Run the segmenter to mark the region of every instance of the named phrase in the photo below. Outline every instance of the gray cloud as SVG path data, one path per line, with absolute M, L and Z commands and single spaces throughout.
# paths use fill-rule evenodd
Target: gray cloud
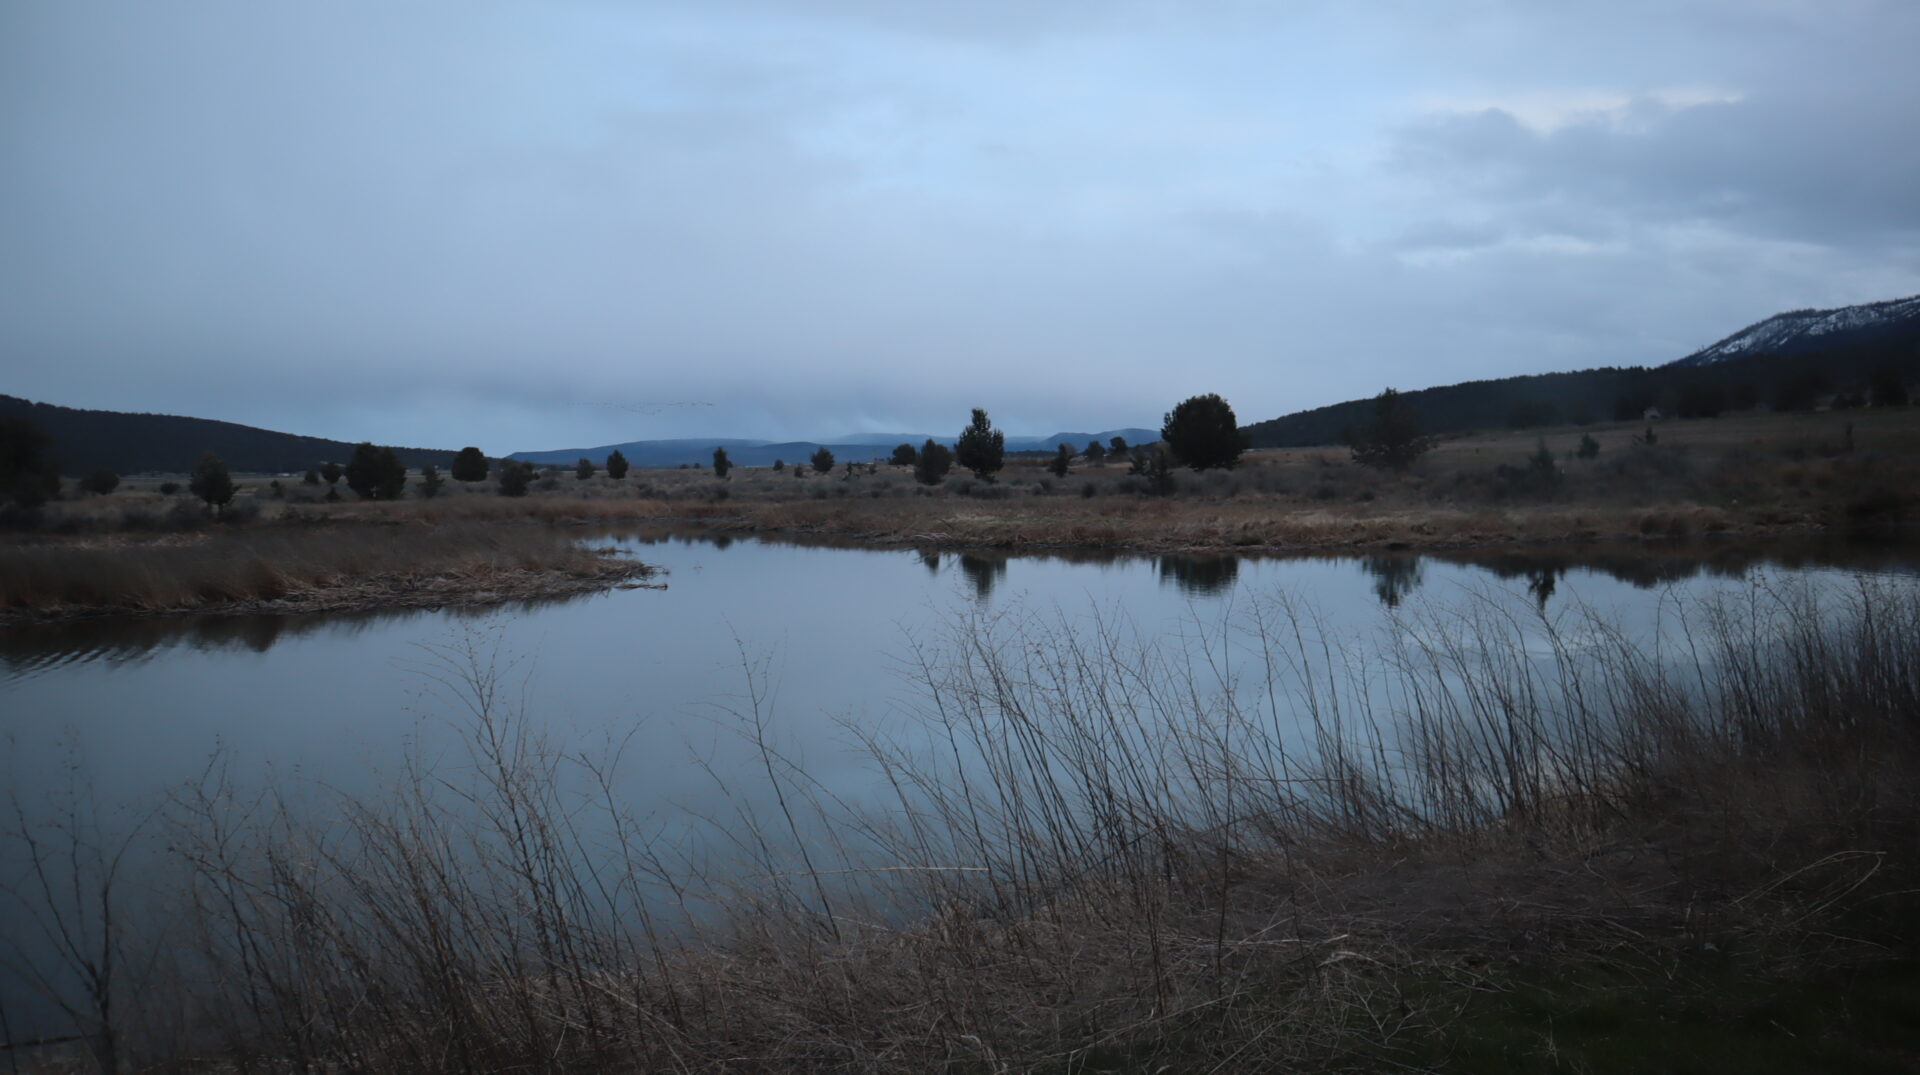
M 326 435 L 514 450 L 673 434 L 800 436 L 863 428 L 947 430 L 980 404 L 1017 432 L 1150 423 L 1181 395 L 1220 390 L 1251 420 L 1378 389 L 1577 365 L 1664 360 L 1776 309 L 1920 291 L 1913 131 L 1920 86 L 1900 47 L 1920 28 L 1900 5 L 1767 3 L 1387 5 L 1364 17 L 1344 6 L 773 3 L 734 0 L 696 7 L 657 4 L 197 6 L 10 5 L 0 12 L 0 331 L 9 391 L 55 402 L 200 414 Z M 608 402 L 709 401 L 715 406 L 638 415 Z

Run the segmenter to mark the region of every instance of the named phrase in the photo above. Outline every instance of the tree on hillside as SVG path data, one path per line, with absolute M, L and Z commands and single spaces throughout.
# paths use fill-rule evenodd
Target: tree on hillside
M 510 459 L 503 459 L 500 465 L 498 489 L 500 495 L 511 497 L 520 497 L 526 495 L 534 474 L 534 466 L 528 462 Z
M 1004 460 L 1004 433 L 992 427 L 986 410 L 974 407 L 970 424 L 962 431 L 955 446 L 954 457 L 958 465 L 973 472 L 978 479 L 991 480 L 991 476 L 1002 468 Z
M 60 479 L 57 464 L 50 453 L 52 439 L 30 420 L 15 417 L 0 420 L 0 501 L 10 501 L 25 507 L 39 506 L 52 496 L 58 495 Z
M 717 446 L 713 452 L 713 469 L 717 478 L 725 479 L 733 466 L 723 446 Z
M 1233 410 L 1217 393 L 1189 397 L 1164 416 L 1161 436 L 1178 459 L 1194 470 L 1234 467 L 1246 446 L 1246 440 L 1240 432 Z
M 616 480 L 623 480 L 629 470 L 628 460 L 620 450 L 614 449 L 606 459 L 606 470 L 609 477 Z
M 450 473 L 453 480 L 464 482 L 485 481 L 488 474 L 488 466 L 486 458 L 479 448 L 469 445 L 458 452 L 453 460 Z
M 1385 469 L 1405 470 L 1432 447 L 1432 438 L 1421 435 L 1418 415 L 1396 390 L 1389 386 L 1375 399 L 1373 422 L 1354 433 L 1351 439 L 1352 458 L 1361 464 Z
M 945 446 L 930 438 L 919 448 L 914 468 L 914 477 L 917 482 L 927 485 L 937 485 L 950 470 L 953 462 L 953 453 Z
M 906 466 L 910 467 L 914 465 L 918 454 L 914 446 L 909 443 L 903 443 L 894 447 L 890 461 L 893 466 Z
M 1107 449 L 1096 439 L 1089 441 L 1084 453 L 1087 462 L 1091 465 L 1102 465 L 1107 454 Z
M 405 488 L 406 470 L 392 447 L 376 447 L 368 441 L 357 444 L 344 472 L 349 488 L 362 498 L 378 500 L 397 499 Z
M 1905 407 L 1911 397 L 1899 370 L 1891 365 L 1882 365 L 1871 372 L 1869 383 L 1870 400 L 1874 407 Z
M 577 480 L 589 480 L 597 473 L 597 466 L 589 459 L 583 457 L 577 461 L 575 471 Z
M 230 477 L 226 464 L 214 453 L 210 451 L 203 454 L 192 472 L 189 483 L 189 489 L 196 497 L 204 501 L 217 516 L 223 514 L 225 506 L 233 499 L 237 489 Z
M 835 465 L 835 458 L 832 452 L 823 445 L 810 458 L 810 462 L 814 471 L 822 475 L 830 475 Z

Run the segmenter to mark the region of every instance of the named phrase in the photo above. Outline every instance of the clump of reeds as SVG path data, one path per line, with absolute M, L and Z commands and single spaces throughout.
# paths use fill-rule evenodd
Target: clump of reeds
M 891 806 L 850 809 L 787 758 L 755 678 L 735 722 L 762 762 L 763 787 L 728 789 L 740 812 L 710 824 L 649 819 L 621 801 L 610 765 L 552 743 L 506 701 L 491 657 L 475 644 L 442 652 L 433 674 L 454 689 L 468 753 L 436 768 L 413 764 L 388 800 L 337 798 L 315 812 L 211 778 L 177 795 L 160 825 L 173 879 L 151 922 L 118 927 L 135 973 L 71 1008 L 99 1049 L 238 1067 L 426 1071 L 1204 1069 L 1383 1065 L 1446 1027 L 1454 982 L 1489 983 L 1509 961 L 1598 959 L 1776 937 L 1798 957 L 1863 958 L 1875 938 L 1837 941 L 1825 924 L 1859 906 L 1911 907 L 1920 703 L 1920 586 L 1889 580 L 1844 588 L 1754 587 L 1742 599 L 1691 609 L 1638 640 L 1584 610 L 1555 617 L 1486 595 L 1405 614 L 1374 642 L 1329 636 L 1304 605 L 1280 597 L 1251 606 L 1240 629 L 1172 641 L 1141 638 L 1118 622 L 976 617 L 910 651 L 920 733 L 862 736 Z

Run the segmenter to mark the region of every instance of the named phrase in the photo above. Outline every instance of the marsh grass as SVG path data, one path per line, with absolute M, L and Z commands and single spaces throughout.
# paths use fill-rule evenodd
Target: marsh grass
M 448 525 L 273 527 L 235 530 L 223 528 L 152 540 L 88 543 L 59 542 L 0 546 L 0 613 L 56 616 L 71 609 L 93 612 L 160 612 L 259 602 L 320 602 L 330 607 L 403 602 L 413 597 L 432 603 L 455 603 L 524 582 L 529 574 L 558 574 L 581 579 L 612 579 L 643 570 L 630 562 L 616 562 L 584 549 L 564 534 L 547 529 L 453 523 Z
M 1278 597 L 1249 607 L 1233 632 L 1202 630 L 1176 645 L 1108 619 L 1088 628 L 1045 616 L 975 615 L 905 655 L 919 732 L 884 735 L 854 727 L 890 805 L 845 804 L 791 759 L 753 661 L 730 724 L 760 758 L 760 786 L 728 786 L 729 814 L 667 821 L 638 814 L 618 794 L 618 749 L 584 752 L 547 740 L 489 651 L 470 640 L 429 661 L 466 748 L 434 764 L 415 759 L 387 796 L 244 794 L 216 768 L 156 815 L 146 921 L 105 924 L 89 855 L 41 858 L 41 876 L 82 873 L 81 884 L 12 888 L 15 901 L 73 891 L 73 930 L 130 969 L 95 1002 L 69 1005 L 103 1062 L 248 1070 L 1090 1071 L 1447 1068 L 1460 1056 L 1552 1063 L 1553 1039 L 1524 1013 L 1560 1005 L 1695 1003 L 1703 952 L 1735 953 L 1740 988 L 1768 996 L 1871 966 L 1907 967 L 1916 874 L 1915 728 L 1920 720 L 1920 590 L 1910 582 L 1862 582 L 1850 588 L 1764 588 L 1671 617 L 1654 638 L 1635 640 L 1587 611 L 1552 617 L 1491 595 L 1405 613 L 1379 638 L 1330 637 L 1304 605 Z M 1748 1058 L 1773 1029 L 1738 1026 Z M 1779 1057 L 1841 1055 L 1801 1040 Z M 75 824 L 77 846 L 116 846 Z M 1493 1011 L 1485 997 L 1537 998 Z

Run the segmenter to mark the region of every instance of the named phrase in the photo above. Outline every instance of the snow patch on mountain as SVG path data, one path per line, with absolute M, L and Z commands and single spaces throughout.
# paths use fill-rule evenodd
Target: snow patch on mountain
M 1798 310 L 1775 315 L 1670 364 L 1674 366 L 1702 366 L 1753 354 L 1806 352 L 1839 343 L 1843 337 L 1858 337 L 1891 332 L 1920 322 L 1920 296 L 1823 310 Z

